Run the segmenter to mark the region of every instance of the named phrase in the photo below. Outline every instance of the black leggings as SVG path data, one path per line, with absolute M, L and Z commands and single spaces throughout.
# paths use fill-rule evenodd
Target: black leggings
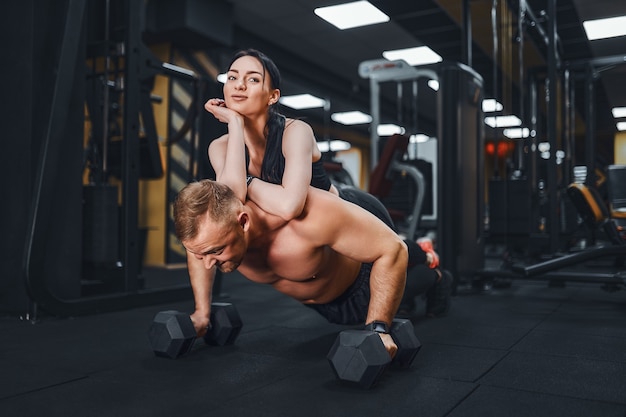
M 381 202 L 374 196 L 353 186 L 342 186 L 338 188 L 339 196 L 343 199 L 357 205 L 373 214 L 389 226 L 392 230 L 397 231 L 393 222 L 387 210 Z
M 340 198 L 353 203 L 363 208 L 373 214 L 381 220 L 397 233 L 397 230 L 387 210 L 382 203 L 382 202 L 372 195 L 353 186 L 342 186 L 338 189 Z M 408 248 L 409 262 L 409 266 L 420 265 L 426 263 L 426 255 L 419 245 L 413 239 L 405 239 L 404 241 Z
M 314 309 L 331 323 L 352 325 L 355 324 L 364 323 L 366 318 L 370 299 L 370 288 L 369 283 L 371 268 L 372 264 L 362 264 L 361 268 L 357 277 L 354 282 L 344 293 L 334 300 L 325 304 L 305 304 L 309 307 Z

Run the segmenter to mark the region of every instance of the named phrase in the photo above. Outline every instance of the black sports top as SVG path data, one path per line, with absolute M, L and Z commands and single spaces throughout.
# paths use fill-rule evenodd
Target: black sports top
M 282 144 L 284 128 L 284 116 L 279 116 L 280 122 L 275 131 L 269 133 L 261 169 L 261 174 L 260 178 L 265 181 L 276 184 L 281 184 L 285 166 L 285 159 L 282 150 Z M 332 184 L 323 166 L 323 162 L 321 159 L 312 163 L 312 175 L 310 185 L 323 190 L 328 191 Z M 249 155 L 246 146 L 246 166 L 249 166 Z
M 310 185 L 323 190 L 328 191 L 332 185 L 329 177 L 324 169 L 322 158 L 312 163 L 312 175 Z

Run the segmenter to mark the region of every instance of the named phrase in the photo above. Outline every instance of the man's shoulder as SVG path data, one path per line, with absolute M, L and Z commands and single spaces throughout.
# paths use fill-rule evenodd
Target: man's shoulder
M 336 215 L 341 215 L 341 209 L 347 202 L 335 194 L 331 192 L 314 187 L 309 186 L 305 204 L 305 209 L 302 213 L 306 213 L 306 216 L 315 217 L 321 216 L 326 217 Z
M 308 189 L 307 198 L 313 198 L 314 202 L 321 201 L 326 202 L 330 202 L 334 204 L 333 202 L 339 202 L 343 201 L 340 197 L 333 193 L 326 190 L 323 190 L 313 186 L 309 186 Z

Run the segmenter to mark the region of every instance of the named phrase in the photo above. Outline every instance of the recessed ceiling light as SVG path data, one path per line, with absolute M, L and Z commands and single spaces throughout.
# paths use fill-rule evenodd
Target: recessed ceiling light
M 377 8 L 367 1 L 356 1 L 332 6 L 316 8 L 314 12 L 316 15 L 342 30 L 362 26 L 385 22 L 389 21 L 389 17 Z
M 331 114 L 331 119 L 336 122 L 346 125 L 365 124 L 372 122 L 372 118 L 370 115 L 363 113 L 359 111 L 352 111 L 348 112 L 340 112 Z
M 504 127 L 521 126 L 521 120 L 517 116 L 513 115 L 506 115 L 508 116 L 485 117 L 484 122 L 488 125 L 493 128 L 500 127 Z
M 400 59 L 405 61 L 410 65 L 414 66 L 419 65 L 423 65 L 435 63 L 442 61 L 442 57 L 427 46 L 419 46 L 421 47 L 416 47 L 387 51 L 383 52 L 382 56 L 391 61 Z
M 496 100 L 494 99 L 484 99 L 482 102 L 482 108 L 483 112 L 493 112 L 500 111 L 503 109 L 503 105 Z
M 325 107 L 326 101 L 318 97 L 316 97 L 310 94 L 298 94 L 300 95 L 282 96 L 279 100 L 280 103 L 286 106 L 297 110 L 302 109 L 316 108 Z
M 626 117 L 626 107 L 616 107 L 612 109 L 612 113 L 614 118 L 621 118 Z
M 594 40 L 615 37 L 626 35 L 626 16 L 618 16 L 609 18 L 585 21 L 583 25 L 589 40 Z
M 538 151 L 542 153 L 551 151 L 550 150 L 550 143 L 548 142 L 540 142 L 537 147 Z
M 410 136 L 409 141 L 411 143 L 424 143 L 431 139 L 430 138 L 428 135 L 426 135 L 421 133 L 419 134 L 415 134 Z
M 316 143 L 320 151 L 322 152 L 335 151 L 333 152 L 347 150 L 351 148 L 351 144 L 349 142 L 341 140 L 333 140 L 329 141 L 320 141 Z
M 503 135 L 511 139 L 515 139 L 526 138 L 528 137 L 530 132 L 528 128 L 508 128 L 503 130 Z
M 435 91 L 438 91 L 439 87 L 439 82 L 438 80 L 430 79 L 427 83 L 428 86 Z
M 394 124 L 379 124 L 377 127 L 377 134 L 380 136 L 391 136 L 395 134 L 404 134 L 406 130 L 402 127 Z
M 626 122 L 618 122 L 616 125 L 618 130 L 621 131 L 626 131 Z

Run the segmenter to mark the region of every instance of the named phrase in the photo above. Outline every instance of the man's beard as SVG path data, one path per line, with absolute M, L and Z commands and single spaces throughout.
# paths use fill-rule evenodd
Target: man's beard
M 235 270 L 239 267 L 240 263 L 241 262 L 227 261 L 216 265 L 218 266 L 216 267 L 222 272 L 227 273 L 231 272 Z

